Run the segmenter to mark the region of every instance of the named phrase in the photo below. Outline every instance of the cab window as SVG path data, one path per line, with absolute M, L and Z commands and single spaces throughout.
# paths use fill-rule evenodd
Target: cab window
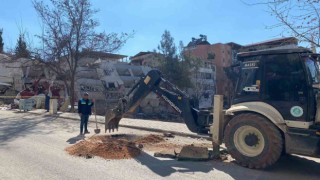
M 265 67 L 264 66 L 265 72 L 265 85 L 264 89 L 265 91 L 264 95 L 264 99 L 268 100 L 283 101 L 298 101 L 300 95 L 302 97 L 305 92 L 306 85 L 304 69 L 303 68 L 303 64 L 298 54 L 285 54 L 281 55 L 269 55 L 264 57 Z
M 255 98 L 259 97 L 260 88 L 261 78 L 260 79 L 261 75 L 259 65 L 259 61 L 255 60 L 257 61 L 246 61 L 242 63 L 241 68 L 241 77 L 238 82 L 237 89 L 237 97 L 243 98 L 247 97 L 251 99 L 255 99 Z

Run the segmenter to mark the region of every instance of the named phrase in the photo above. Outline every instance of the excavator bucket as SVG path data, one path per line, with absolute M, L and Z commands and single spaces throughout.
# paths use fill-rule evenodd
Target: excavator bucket
M 112 110 L 108 110 L 105 116 L 105 132 L 109 131 L 110 132 L 114 132 L 115 129 L 118 130 L 120 120 L 122 119 L 122 115 L 120 115 L 114 110 L 116 109 L 110 109 Z
M 105 117 L 105 131 L 106 133 L 109 129 L 109 132 L 114 132 L 115 128 L 117 131 L 119 127 L 119 123 L 122 118 L 124 113 L 125 113 L 126 103 L 127 105 L 127 100 L 124 98 L 120 98 L 117 105 L 114 109 L 111 109 L 107 110 Z

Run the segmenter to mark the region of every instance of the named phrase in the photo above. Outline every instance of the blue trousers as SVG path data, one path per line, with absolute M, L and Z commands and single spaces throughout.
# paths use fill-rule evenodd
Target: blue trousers
M 87 127 L 88 123 L 89 115 L 81 114 L 80 130 L 80 133 L 83 133 L 83 128 L 85 133 L 86 132 L 88 131 Z
M 45 108 L 47 111 L 48 113 L 49 111 L 50 101 L 50 97 L 48 96 L 46 96 L 45 99 Z

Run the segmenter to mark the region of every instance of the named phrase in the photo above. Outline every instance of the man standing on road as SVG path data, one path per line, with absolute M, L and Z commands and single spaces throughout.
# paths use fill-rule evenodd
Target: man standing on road
M 46 112 L 49 112 L 50 101 L 50 97 L 47 90 L 46 92 L 45 90 L 45 106 Z
M 88 99 L 89 95 L 86 91 L 83 95 L 83 98 L 79 100 L 78 105 L 78 112 L 80 116 L 81 120 L 80 125 L 80 135 L 82 135 L 83 133 L 83 128 L 84 130 L 84 134 L 89 134 L 90 133 L 87 128 L 89 116 L 91 115 L 93 104 L 94 102 Z

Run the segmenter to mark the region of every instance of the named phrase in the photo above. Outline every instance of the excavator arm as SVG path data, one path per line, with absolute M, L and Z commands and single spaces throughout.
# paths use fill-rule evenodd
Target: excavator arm
M 160 71 L 156 70 L 150 70 L 144 78 L 143 76 L 126 95 L 125 97 L 120 99 L 117 106 L 113 109 L 109 110 L 106 114 L 105 121 L 105 131 L 109 130 L 109 132 L 114 129 L 118 129 L 119 123 L 122 117 L 126 113 L 133 113 L 140 104 L 145 97 L 152 92 L 156 94 L 173 108 L 183 119 L 189 130 L 196 133 L 209 134 L 209 128 L 213 121 L 212 114 L 208 111 L 200 111 L 195 108 L 194 101 L 184 92 L 179 89 L 174 85 L 162 77 Z

